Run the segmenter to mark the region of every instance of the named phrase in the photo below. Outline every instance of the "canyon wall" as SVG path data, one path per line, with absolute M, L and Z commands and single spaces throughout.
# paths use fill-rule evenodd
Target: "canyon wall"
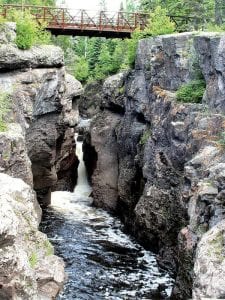
M 2 92 L 8 95 L 9 100 L 10 112 L 7 116 L 8 123 L 18 123 L 21 127 L 21 131 L 25 138 L 27 151 L 23 151 L 24 155 L 28 154 L 32 164 L 33 182 L 34 188 L 37 193 L 39 203 L 44 206 L 49 204 L 51 190 L 59 189 L 72 190 L 75 184 L 76 176 L 75 171 L 78 163 L 75 153 L 74 128 L 78 121 L 78 117 L 77 100 L 82 92 L 82 87 L 80 83 L 70 75 L 66 74 L 63 64 L 63 52 L 59 47 L 51 46 L 44 46 L 34 47 L 29 50 L 23 51 L 18 49 L 14 43 L 15 39 L 15 24 L 12 23 L 7 25 L 7 31 L 3 39 L 4 31 L 3 29 L 1 39 L 5 42 L 0 45 L 0 87 Z M 6 174 L 12 175 L 7 166 L 13 154 L 5 153 L 11 149 L 8 145 L 8 149 L 1 149 L 3 154 L 0 164 Z M 20 168 L 18 153 L 16 162 L 18 170 L 16 176 L 23 179 L 30 184 L 32 181 L 31 173 L 25 172 L 23 167 Z M 24 159 L 21 159 L 21 164 Z
M 158 260 L 160 265 L 172 271 L 176 278 L 172 299 L 200 299 L 206 297 L 224 298 L 225 286 L 221 276 L 224 272 L 224 194 L 224 160 L 225 154 L 223 138 L 225 127 L 224 109 L 225 97 L 225 69 L 224 44 L 225 36 L 207 33 L 198 35 L 193 33 L 183 33 L 146 39 L 139 42 L 134 70 L 115 75 L 105 80 L 103 84 L 95 86 L 95 94 L 90 93 L 93 88 L 87 85 L 84 92 L 85 106 L 80 102 L 81 113 L 88 109 L 88 117 L 92 117 L 90 132 L 86 133 L 84 148 L 85 153 L 93 154 L 93 161 L 86 157 L 86 163 L 92 177 L 94 204 L 119 214 L 124 222 L 128 231 L 133 233 L 146 247 L 158 253 Z M 201 104 L 177 102 L 176 97 L 176 90 L 182 85 L 196 78 L 196 76 L 203 76 L 206 82 L 206 90 Z
M 0 133 L 0 176 L 0 299 L 6 299 L 41 300 L 54 299 L 62 288 L 65 280 L 64 263 L 60 258 L 54 255 L 54 251 L 45 234 L 41 233 L 38 229 L 41 218 L 41 206 L 49 205 L 52 190 L 72 190 L 75 184 L 78 161 L 75 154 L 74 128 L 78 121 L 77 101 L 82 91 L 81 83 L 65 72 L 63 53 L 60 48 L 53 46 L 38 46 L 23 51 L 18 49 L 15 43 L 16 35 L 16 27 L 14 23 L 1 24 L 0 41 L 0 110 L 1 126 L 5 127 Z

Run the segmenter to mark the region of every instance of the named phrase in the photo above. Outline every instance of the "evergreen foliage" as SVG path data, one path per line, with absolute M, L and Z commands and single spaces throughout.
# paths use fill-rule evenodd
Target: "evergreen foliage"
M 72 37 L 64 36 L 52 37 L 51 42 L 59 46 L 64 50 L 66 67 L 69 72 L 77 77 L 80 81 L 85 82 L 89 80 L 100 79 L 117 72 L 134 66 L 136 52 L 138 41 L 142 38 L 171 33 L 175 31 L 175 25 L 167 15 L 191 17 L 183 22 L 180 18 L 176 19 L 176 30 L 181 31 L 198 29 L 202 29 L 220 32 L 225 30 L 223 23 L 225 16 L 225 5 L 223 0 L 147 0 L 121 0 L 121 5 L 120 10 L 129 12 L 140 11 L 144 11 L 150 15 L 148 26 L 142 31 L 138 29 L 132 34 L 132 39 L 119 40 L 119 39 L 92 38 L 84 37 Z M 22 49 L 27 49 L 33 45 L 43 43 L 50 43 L 49 36 L 43 29 L 43 26 L 38 25 L 26 14 L 17 18 L 17 30 L 18 36 L 16 41 L 18 46 Z M 24 5 L 43 5 L 56 6 L 56 0 L 23 0 Z M 107 0 L 98 0 L 98 9 L 103 10 L 107 10 Z M 0 0 L 0 4 L 9 4 L 15 2 L 12 0 Z
M 165 34 L 169 34 L 174 32 L 175 30 L 175 23 L 171 21 L 169 17 L 167 16 L 168 12 L 166 9 L 161 7 L 162 6 L 157 6 L 154 10 L 154 11 L 150 13 L 150 17 L 149 20 L 148 25 L 142 33 L 143 35 L 143 37 L 150 36 L 155 36 Z
M 206 84 L 205 86 L 205 81 L 201 79 L 197 79 L 199 80 L 194 80 L 188 83 L 181 86 L 178 90 L 176 94 L 177 99 L 179 102 L 190 103 L 200 103 L 202 100 L 203 95 L 205 90 Z

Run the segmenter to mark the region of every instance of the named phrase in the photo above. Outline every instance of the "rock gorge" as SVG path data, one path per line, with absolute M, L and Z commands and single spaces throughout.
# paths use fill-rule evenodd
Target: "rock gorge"
M 15 46 L 15 25 L 10 23 L 0 29 L 0 90 L 9 96 L 11 109 L 7 116 L 8 130 L 0 133 L 0 204 L 1 208 L 0 239 L 0 299 L 54 299 L 62 287 L 65 277 L 62 260 L 54 255 L 52 247 L 45 235 L 38 230 L 41 214 L 40 206 L 47 206 L 50 202 L 50 192 L 56 190 L 72 190 L 75 183 L 78 162 L 75 154 L 74 129 L 78 122 L 78 104 L 81 117 L 91 118 L 90 129 L 84 129 L 84 157 L 93 189 L 94 204 L 120 216 L 126 227 L 145 247 L 157 253 L 160 265 L 174 273 L 175 283 L 171 299 L 225 298 L 225 287 L 223 276 L 225 269 L 224 262 L 225 224 L 224 219 L 225 183 L 224 146 L 221 137 L 225 129 L 225 111 L 224 64 L 225 36 L 207 33 L 203 34 L 189 33 L 177 34 L 140 40 L 134 69 L 112 76 L 102 82 L 87 84 L 83 92 L 81 84 L 65 72 L 62 51 L 55 46 L 39 46 L 23 52 Z M 176 102 L 176 89 L 193 79 L 199 71 L 207 82 L 202 104 Z
M 224 36 L 210 33 L 199 34 L 193 33 L 183 33 L 141 40 L 138 47 L 134 70 L 116 75 L 106 79 L 101 87 L 100 83 L 87 85 L 80 102 L 80 113 L 92 119 L 90 131 L 86 133 L 84 148 L 86 164 L 90 175 L 93 188 L 94 204 L 121 216 L 128 232 L 132 232 L 144 246 L 158 253 L 158 260 L 161 266 L 171 270 L 175 276 L 175 284 L 171 299 L 182 299 L 225 298 L 225 286 L 223 281 L 224 267 L 224 164 L 225 151 L 221 137 L 224 132 L 224 107 L 225 95 L 224 82 L 225 78 L 224 61 Z M 176 89 L 195 78 L 197 73 L 203 76 L 206 82 L 206 89 L 202 104 L 176 102 Z

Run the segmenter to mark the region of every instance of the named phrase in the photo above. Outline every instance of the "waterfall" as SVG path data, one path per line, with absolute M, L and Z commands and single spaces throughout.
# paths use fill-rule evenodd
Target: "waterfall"
M 77 185 L 75 186 L 74 193 L 78 196 L 84 196 L 88 197 L 91 193 L 91 187 L 88 181 L 87 176 L 86 168 L 83 159 L 83 149 L 82 151 L 83 142 L 81 141 L 79 141 L 79 137 L 77 133 L 75 134 L 76 146 L 76 154 L 79 160 L 78 173 Z
M 79 141 L 79 136 L 77 132 L 75 135 L 76 145 L 76 154 L 79 160 L 78 173 L 77 183 L 74 189 L 73 193 L 64 191 L 56 191 L 51 194 L 51 206 L 57 209 L 62 210 L 73 210 L 77 212 L 77 218 L 82 218 L 85 213 L 87 205 L 92 205 L 92 198 L 89 197 L 92 191 L 91 187 L 88 181 L 86 169 L 83 159 L 83 149 L 82 151 L 83 141 Z
M 63 291 L 57 299 L 63 300 L 74 299 L 94 299 L 121 300 L 128 299 L 132 300 L 143 299 L 167 299 L 171 292 L 173 283 L 173 279 L 166 273 L 162 272 L 158 267 L 155 255 L 141 247 L 134 239 L 122 231 L 123 227 L 119 219 L 112 216 L 105 211 L 92 206 L 91 189 L 87 176 L 85 165 L 83 159 L 82 142 L 76 133 L 76 154 L 79 160 L 78 175 L 77 184 L 73 192 L 58 191 L 52 193 L 52 197 L 51 206 L 45 210 L 41 226 L 42 231 L 46 233 L 55 247 L 56 254 L 62 257 L 66 264 L 66 271 L 68 275 L 68 280 L 65 285 Z

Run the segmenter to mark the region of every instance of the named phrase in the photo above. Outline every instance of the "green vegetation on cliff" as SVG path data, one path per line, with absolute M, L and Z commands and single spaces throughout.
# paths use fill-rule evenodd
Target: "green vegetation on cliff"
M 0 132 L 4 131 L 8 128 L 7 127 L 5 120 L 5 117 L 7 113 L 8 113 L 10 109 L 10 105 L 9 96 L 7 93 L 1 93 L 0 96 Z
M 190 103 L 199 103 L 203 100 L 202 99 L 205 89 L 206 85 L 204 80 L 202 79 L 197 79 L 199 80 L 194 80 L 189 82 L 189 83 L 182 85 L 178 90 L 176 94 L 177 99 L 179 102 Z

